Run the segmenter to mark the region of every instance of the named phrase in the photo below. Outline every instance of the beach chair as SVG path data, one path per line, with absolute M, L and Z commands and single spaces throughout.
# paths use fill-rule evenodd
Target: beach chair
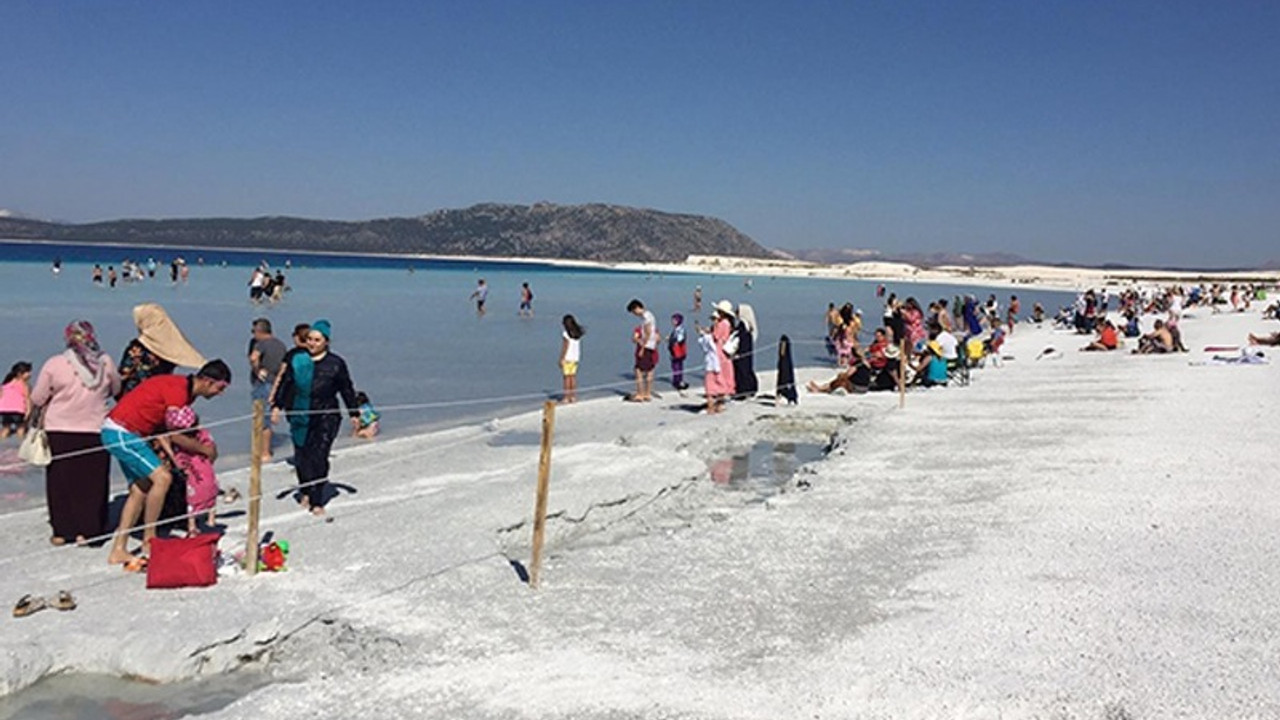
M 949 373 L 950 383 L 956 386 L 968 386 L 970 381 L 970 364 L 967 346 L 968 342 L 962 342 L 957 344 L 957 359 L 949 362 Z
M 987 350 L 987 345 L 983 338 L 976 336 L 971 336 L 961 343 L 961 351 L 966 359 L 966 364 L 968 368 L 983 367 Z

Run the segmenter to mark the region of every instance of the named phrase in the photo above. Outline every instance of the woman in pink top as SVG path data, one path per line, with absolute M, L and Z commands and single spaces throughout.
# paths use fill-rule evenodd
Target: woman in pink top
M 51 543 L 59 546 L 70 540 L 80 543 L 107 533 L 107 505 L 109 488 L 110 456 L 101 446 L 100 430 L 107 411 L 107 401 L 120 390 L 120 378 L 110 357 L 101 351 L 90 322 L 77 319 L 65 328 L 66 350 L 48 359 L 41 369 L 31 396 L 33 405 L 44 407 L 44 423 L 54 460 L 46 469 L 46 492 L 52 530 Z
M 29 385 L 32 368 L 30 362 L 20 361 L 13 365 L 0 387 L 0 438 L 7 438 L 11 432 L 16 432 L 20 438 L 25 435 L 27 417 L 30 412 Z
M 712 318 L 713 325 L 709 332 L 717 360 L 718 371 L 710 371 L 705 374 L 704 381 L 708 404 L 708 414 L 714 414 L 721 411 L 725 402 L 735 391 L 735 379 L 731 357 L 724 351 L 724 344 L 732 333 L 731 320 L 734 316 L 733 305 L 726 300 L 721 300 L 713 307 Z M 707 332 L 699 324 L 696 328 L 701 332 Z

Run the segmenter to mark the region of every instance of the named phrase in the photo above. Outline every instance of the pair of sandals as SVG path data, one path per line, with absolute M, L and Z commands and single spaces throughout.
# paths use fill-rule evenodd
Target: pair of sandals
M 71 611 L 76 609 L 77 603 L 69 591 L 61 590 L 53 599 L 47 600 L 43 597 L 29 594 L 22 597 L 13 608 L 13 617 L 18 618 L 25 617 L 48 607 L 63 611 Z

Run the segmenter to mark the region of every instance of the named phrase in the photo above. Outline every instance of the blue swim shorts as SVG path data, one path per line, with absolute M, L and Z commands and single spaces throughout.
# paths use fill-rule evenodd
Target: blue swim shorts
M 108 420 L 103 426 L 100 434 L 103 446 L 118 460 L 129 484 L 146 479 L 163 464 L 145 439 Z

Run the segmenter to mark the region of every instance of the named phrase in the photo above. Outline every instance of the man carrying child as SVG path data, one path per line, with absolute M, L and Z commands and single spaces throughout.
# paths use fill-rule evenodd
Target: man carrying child
M 148 437 L 155 436 L 165 453 L 172 456 L 171 438 L 163 434 L 166 428 L 165 414 L 167 410 L 191 405 L 196 398 L 212 398 L 222 393 L 231 382 L 231 372 L 224 361 L 214 360 L 204 365 L 195 375 L 159 375 L 148 378 L 120 399 L 104 421 L 101 433 L 102 443 L 119 462 L 128 482 L 128 494 L 108 558 L 108 564 L 127 564 L 135 559 L 126 549 L 127 539 L 140 514 L 144 520 L 142 554 L 148 553 L 172 478 L 170 471 L 150 447 Z

